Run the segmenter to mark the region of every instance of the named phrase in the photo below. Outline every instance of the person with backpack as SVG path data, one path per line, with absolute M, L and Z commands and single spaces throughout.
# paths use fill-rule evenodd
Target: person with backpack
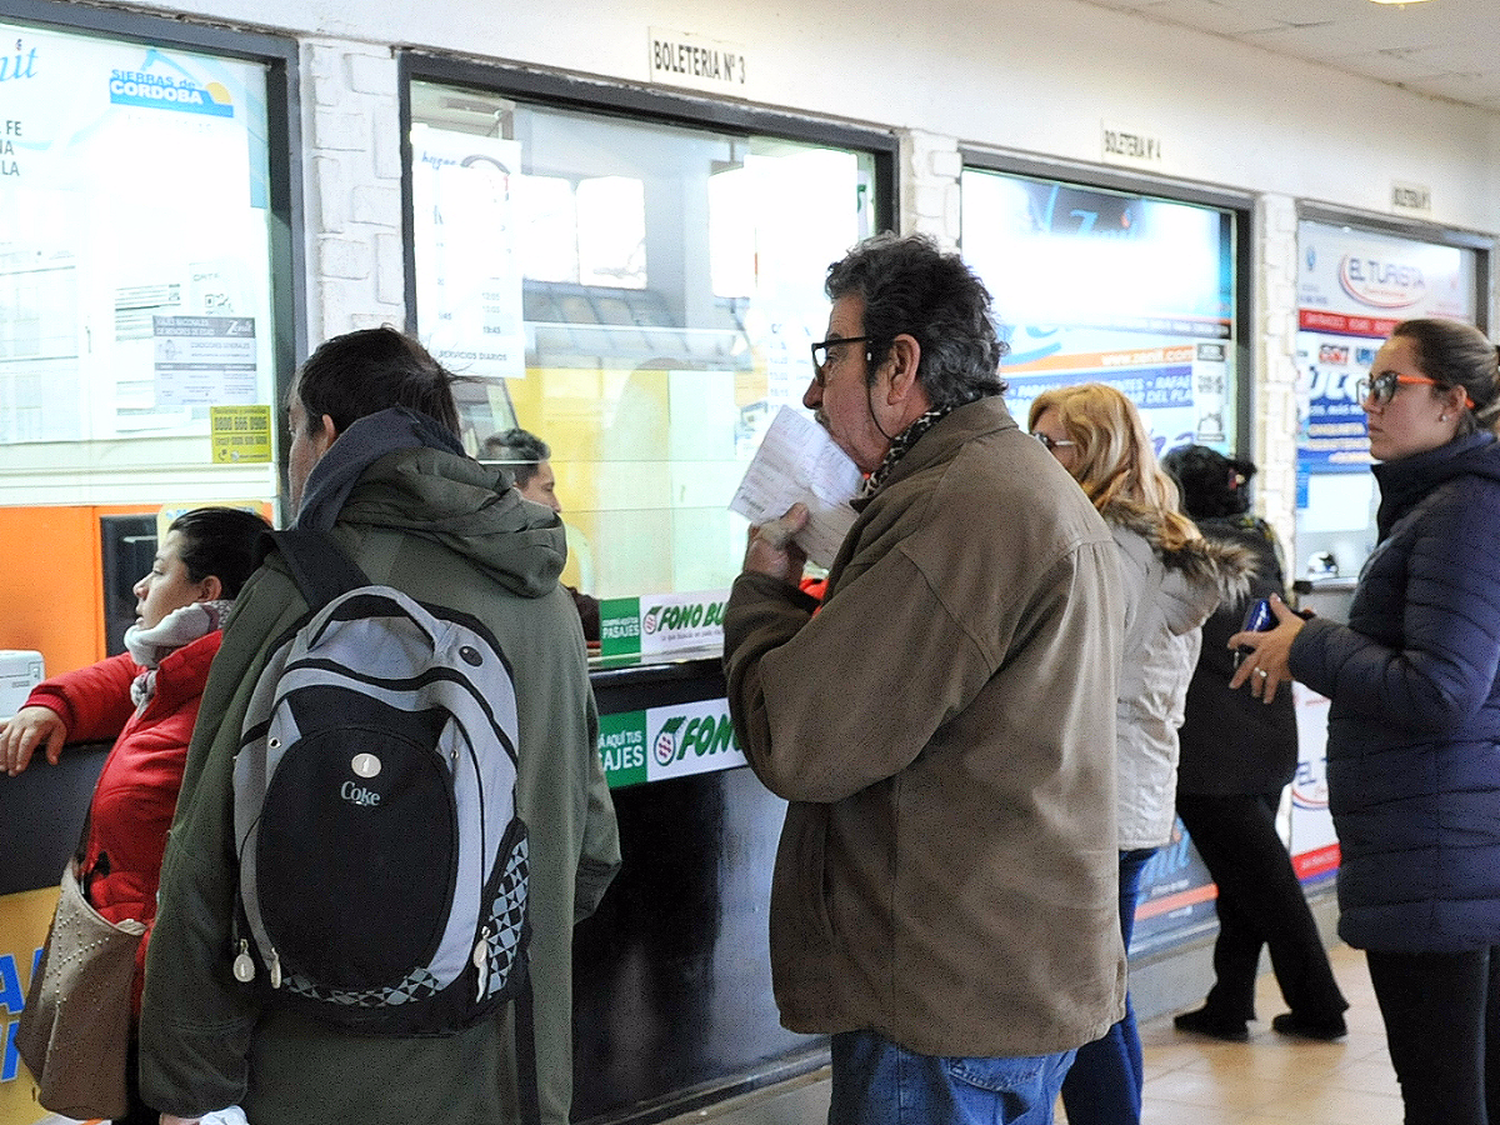
M 256 1125 L 567 1122 L 572 1094 L 571 926 L 594 910 L 620 862 L 618 831 L 597 748 L 597 717 L 577 615 L 557 580 L 567 553 L 560 521 L 462 452 L 450 375 L 413 339 L 385 327 L 330 339 L 304 363 L 288 397 L 290 498 L 297 519 L 249 582 L 207 687 L 165 864 L 142 1015 L 141 1086 L 166 1125 L 182 1125 L 234 1104 Z

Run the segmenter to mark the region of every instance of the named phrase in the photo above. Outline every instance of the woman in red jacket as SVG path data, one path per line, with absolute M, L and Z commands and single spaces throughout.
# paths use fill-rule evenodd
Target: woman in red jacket
M 91 905 L 111 923 L 135 918 L 149 927 L 155 916 L 160 869 L 201 695 L 231 603 L 254 568 L 255 540 L 269 527 L 257 514 L 218 507 L 193 510 L 173 521 L 154 560 L 153 570 L 136 584 L 137 620 L 125 633 L 127 652 L 41 683 L 14 717 L 0 727 L 0 769 L 13 776 L 24 770 L 38 748 L 56 765 L 64 743 L 115 740 L 92 795 L 86 830 L 77 861 L 77 879 Z M 139 1102 L 133 1062 L 129 1069 L 131 1110 L 124 1122 L 156 1123 L 157 1114 Z M 146 945 L 145 938 L 138 949 L 133 1008 L 138 1019 Z

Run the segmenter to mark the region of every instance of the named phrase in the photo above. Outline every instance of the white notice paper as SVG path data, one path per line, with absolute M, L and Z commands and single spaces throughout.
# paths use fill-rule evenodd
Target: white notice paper
M 822 567 L 828 567 L 857 515 L 847 502 L 856 495 L 864 481 L 860 470 L 819 424 L 785 404 L 777 412 L 729 507 L 755 524 L 781 517 L 796 501 L 807 505 L 811 519 L 795 539 L 810 561 Z

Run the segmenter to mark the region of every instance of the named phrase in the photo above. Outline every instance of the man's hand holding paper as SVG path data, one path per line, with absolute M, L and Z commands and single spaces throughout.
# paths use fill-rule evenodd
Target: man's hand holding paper
M 856 516 L 848 501 L 857 494 L 863 479 L 858 468 L 821 426 L 793 408 L 783 405 L 774 418 L 729 507 L 756 525 L 793 518 L 792 505 L 804 505 L 807 519 L 790 539 L 812 562 L 823 567 L 830 565 Z M 755 545 L 753 540 L 747 553 L 747 568 Z M 785 528 L 779 522 L 775 534 L 780 535 Z M 796 582 L 799 575 L 791 575 L 787 581 Z

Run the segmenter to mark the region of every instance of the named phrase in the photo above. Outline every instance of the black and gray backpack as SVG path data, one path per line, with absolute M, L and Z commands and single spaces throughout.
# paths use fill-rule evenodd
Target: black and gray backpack
M 456 611 L 421 603 L 391 586 L 373 584 L 330 536 L 313 531 L 268 533 L 311 609 L 291 632 L 274 644 L 246 711 L 233 779 L 235 832 L 240 864 L 241 932 L 233 967 L 237 979 L 258 982 L 271 999 L 312 1017 L 367 1035 L 446 1035 L 473 1025 L 514 999 L 523 1106 L 536 1096 L 527 958 L 528 830 L 516 810 L 517 714 L 512 671 L 492 632 L 481 621 Z

